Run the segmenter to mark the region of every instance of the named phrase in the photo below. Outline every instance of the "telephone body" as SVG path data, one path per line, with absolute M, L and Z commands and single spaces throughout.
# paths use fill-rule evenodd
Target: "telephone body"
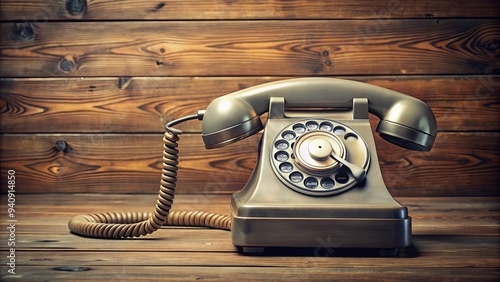
M 213 148 L 237 141 L 259 131 L 261 127 L 259 117 L 264 112 L 269 112 L 261 143 L 257 164 L 245 187 L 231 196 L 232 242 L 250 252 L 265 247 L 312 247 L 397 249 L 411 244 L 411 219 L 406 208 L 393 199 L 384 184 L 368 117 L 369 111 L 382 118 L 377 130 L 386 140 L 409 149 L 425 151 L 430 150 L 436 135 L 436 120 L 430 108 L 421 101 L 394 91 L 354 81 L 325 78 L 301 78 L 270 83 L 239 91 L 214 100 L 204 114 L 202 135 L 207 148 Z
M 383 139 L 407 149 L 429 152 L 436 138 L 437 126 L 433 112 L 428 105 L 417 99 L 398 92 L 364 83 L 334 78 L 297 78 L 261 84 L 214 99 L 205 110 L 169 123 L 165 135 L 162 176 L 157 203 L 153 213 L 108 213 L 75 216 L 68 224 L 71 232 L 89 237 L 110 238 L 136 237 L 150 234 L 165 225 L 185 225 L 210 227 L 231 230 L 232 242 L 246 252 L 260 251 L 266 247 L 376 248 L 382 250 L 394 250 L 411 245 L 411 219 L 406 208 L 393 199 L 383 181 L 368 115 L 372 113 L 380 119 L 376 130 Z M 173 203 L 177 170 L 177 142 L 180 131 L 171 126 L 194 117 L 202 121 L 202 138 L 207 149 L 225 146 L 264 130 L 260 145 L 257 164 L 245 186 L 231 196 L 231 217 L 210 213 L 187 211 L 169 211 Z M 260 116 L 268 111 L 265 129 Z

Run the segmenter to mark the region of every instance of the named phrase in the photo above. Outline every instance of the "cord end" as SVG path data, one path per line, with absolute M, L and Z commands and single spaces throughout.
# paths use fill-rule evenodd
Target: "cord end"
M 197 116 L 198 120 L 201 120 L 199 121 L 203 120 L 203 118 L 205 114 L 206 110 L 198 110 L 197 112 Z
M 173 127 L 174 126 L 181 123 L 186 121 L 195 119 L 202 120 L 205 114 L 205 110 L 198 110 L 197 113 L 198 114 L 186 116 L 178 119 L 174 120 L 171 121 L 166 124 L 166 130 L 172 133 L 177 134 L 182 134 L 182 131 Z
M 180 130 L 172 127 L 166 126 L 166 131 L 167 131 L 174 134 L 179 135 L 181 135 L 183 132 Z

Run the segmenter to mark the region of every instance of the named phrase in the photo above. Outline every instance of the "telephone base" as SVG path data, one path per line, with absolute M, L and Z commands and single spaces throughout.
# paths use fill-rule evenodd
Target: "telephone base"
M 248 249 L 268 247 L 299 247 L 335 249 L 340 248 L 365 248 L 385 250 L 391 250 L 393 254 L 395 249 L 409 246 L 411 242 L 411 218 L 394 219 L 380 218 L 275 218 L 257 218 L 239 217 L 233 215 L 232 224 L 232 240 L 234 245 Z M 381 252 L 381 255 L 392 255 L 388 253 Z
M 396 256 L 399 250 L 398 248 L 390 248 L 388 249 L 380 249 L 379 252 L 380 256 L 385 257 L 392 257 Z
M 240 248 L 239 248 L 243 253 L 248 254 L 263 254 L 265 249 L 264 247 L 242 247 Z
M 276 247 L 237 247 L 239 253 L 244 255 L 255 256 L 269 255 L 272 256 L 304 256 L 327 257 L 347 257 L 351 256 L 360 257 L 362 256 L 367 257 L 394 257 L 399 253 L 399 248 L 382 249 L 364 248 L 334 248 L 318 246 L 314 248 L 294 248 L 288 247 L 284 248 Z

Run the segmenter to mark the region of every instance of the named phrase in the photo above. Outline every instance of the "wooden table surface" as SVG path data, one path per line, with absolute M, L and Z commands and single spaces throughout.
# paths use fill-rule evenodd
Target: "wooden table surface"
M 122 240 L 108 240 L 84 238 L 71 234 L 67 227 L 68 220 L 75 215 L 108 211 L 138 210 L 150 211 L 156 199 L 156 195 L 76 194 L 17 194 L 15 204 L 15 231 L 9 229 L 10 224 L 7 211 L 7 196 L 3 194 L 0 227 L 1 281 L 20 280 L 112 280 L 143 280 L 147 279 L 168 280 L 225 280 L 238 281 L 257 280 L 316 281 L 337 280 L 458 281 L 496 281 L 500 280 L 499 223 L 500 207 L 499 198 L 485 197 L 409 198 L 397 198 L 400 202 L 408 207 L 413 220 L 413 245 L 401 250 L 396 257 L 381 257 L 375 252 L 363 250 L 334 250 L 320 246 L 309 249 L 282 249 L 272 250 L 261 255 L 241 255 L 231 243 L 230 232 L 201 228 L 165 227 L 152 235 L 141 238 Z M 226 195 L 177 195 L 173 209 L 203 210 L 228 214 L 230 197 Z M 11 253 L 8 239 L 15 238 L 15 275 L 8 272 L 11 268 L 5 261 Z

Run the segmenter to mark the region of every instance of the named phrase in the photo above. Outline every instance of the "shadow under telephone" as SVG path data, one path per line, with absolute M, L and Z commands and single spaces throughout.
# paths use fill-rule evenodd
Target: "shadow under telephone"
M 232 242 L 246 253 L 268 247 L 317 247 L 317 238 L 328 238 L 332 248 L 373 248 L 396 251 L 411 244 L 411 219 L 406 208 L 392 198 L 383 181 L 368 116 L 369 111 L 380 119 L 376 130 L 385 140 L 407 149 L 422 151 L 430 150 L 436 137 L 437 127 L 433 112 L 424 102 L 398 92 L 360 82 L 329 78 L 298 78 L 267 83 L 232 93 L 213 100 L 205 110 L 169 123 L 164 137 L 163 166 L 159 193 L 154 211 L 150 213 L 124 212 L 81 215 L 75 217 L 67 224 L 73 233 L 89 237 L 110 238 L 136 237 L 152 233 L 164 225 L 180 225 L 201 226 L 231 230 Z M 174 198 L 177 170 L 177 142 L 181 132 L 172 126 L 190 119 L 202 119 L 202 138 L 207 149 L 222 147 L 252 135 L 264 129 L 260 115 L 266 112 L 268 116 L 262 139 L 257 165 L 244 188 L 231 195 L 231 216 L 195 211 L 170 211 Z

